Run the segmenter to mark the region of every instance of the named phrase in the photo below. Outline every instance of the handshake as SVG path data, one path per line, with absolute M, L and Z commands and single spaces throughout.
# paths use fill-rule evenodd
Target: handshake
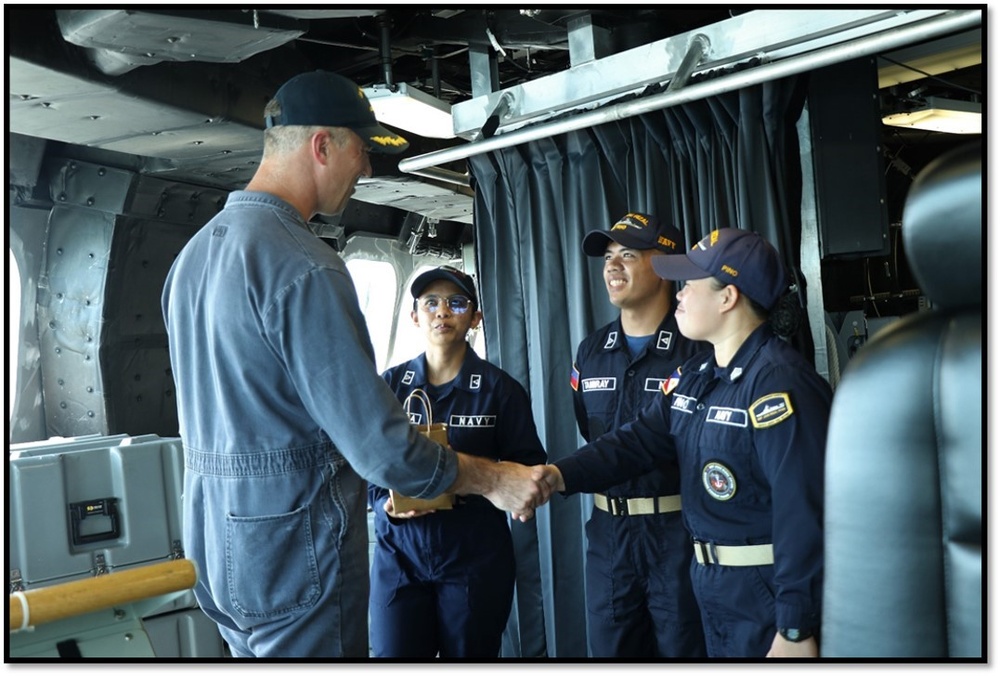
M 537 465 L 531 467 L 507 461 L 498 462 L 458 452 L 459 464 L 459 475 L 451 491 L 460 494 L 481 494 L 499 509 L 511 513 L 512 518 L 525 522 L 533 518 L 535 510 L 545 504 L 553 493 L 566 490 L 560 470 L 553 465 Z

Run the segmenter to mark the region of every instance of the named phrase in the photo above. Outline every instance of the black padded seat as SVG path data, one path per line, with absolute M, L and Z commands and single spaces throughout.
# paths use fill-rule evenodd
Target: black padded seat
M 977 142 L 946 153 L 926 167 L 912 184 L 903 212 L 902 234 L 906 255 L 919 286 L 931 302 L 931 309 L 906 316 L 884 329 L 860 349 L 844 371 L 832 405 L 827 447 L 825 507 L 825 572 L 821 656 L 835 658 L 981 658 L 983 654 L 982 554 L 983 532 L 982 341 L 983 258 L 982 145 Z

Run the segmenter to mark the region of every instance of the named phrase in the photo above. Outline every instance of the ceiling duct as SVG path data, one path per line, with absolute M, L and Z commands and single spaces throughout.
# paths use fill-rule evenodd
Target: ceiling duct
M 83 48 L 92 64 L 106 75 L 120 75 L 141 66 L 167 61 L 180 62 L 188 61 L 235 63 L 290 42 L 305 33 L 307 26 L 295 19 L 257 10 L 195 10 L 185 11 L 103 9 L 57 10 L 56 17 L 64 40 Z

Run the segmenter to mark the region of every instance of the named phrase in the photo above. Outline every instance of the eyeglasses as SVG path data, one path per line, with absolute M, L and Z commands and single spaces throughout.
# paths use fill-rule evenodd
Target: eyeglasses
M 431 314 L 438 312 L 442 300 L 447 303 L 449 310 L 455 314 L 462 314 L 468 311 L 471 305 L 471 301 L 468 297 L 460 295 L 453 295 L 445 299 L 435 295 L 429 295 L 419 299 L 418 304 L 423 311 Z

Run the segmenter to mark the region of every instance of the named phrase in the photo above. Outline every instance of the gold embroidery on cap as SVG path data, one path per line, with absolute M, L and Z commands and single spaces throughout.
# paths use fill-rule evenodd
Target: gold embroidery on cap
M 399 146 L 406 145 L 407 142 L 401 137 L 397 136 L 393 137 L 387 136 L 373 136 L 369 138 L 372 142 L 382 146 Z

